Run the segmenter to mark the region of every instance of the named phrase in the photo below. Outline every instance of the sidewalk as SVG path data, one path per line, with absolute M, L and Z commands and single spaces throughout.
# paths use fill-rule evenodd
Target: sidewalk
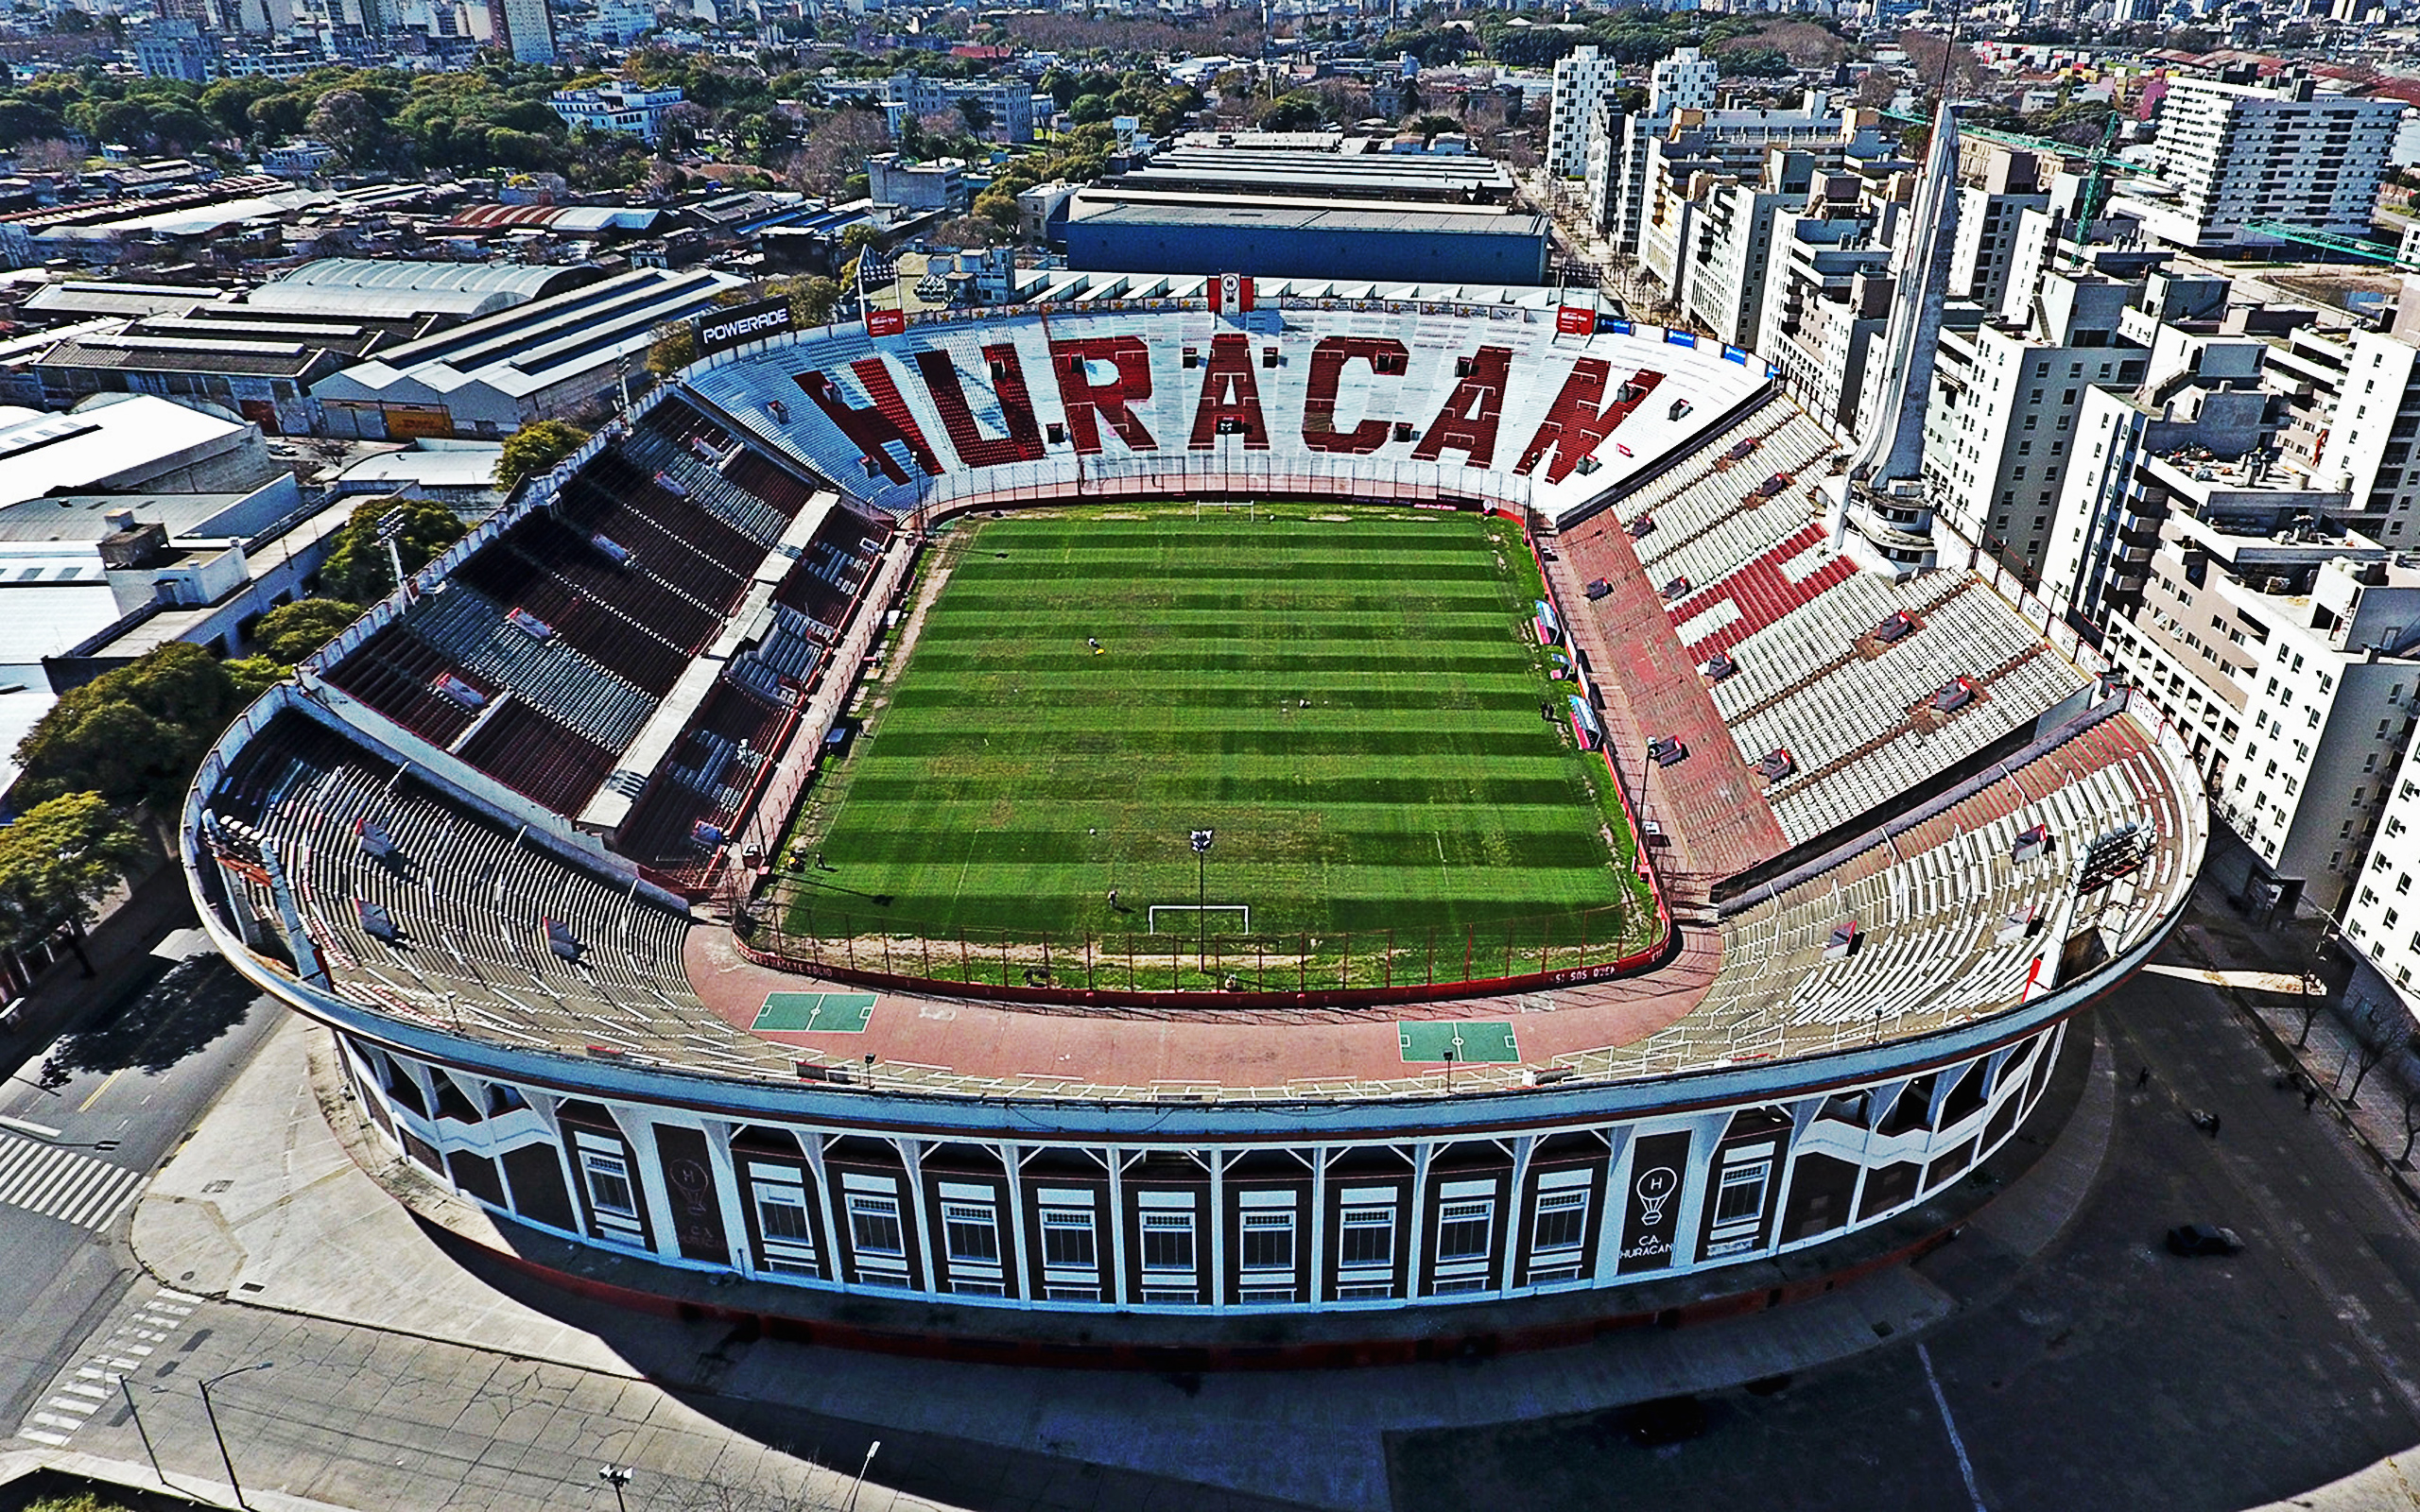
M 1392 1504 L 1386 1441 L 1393 1433 L 1554 1416 L 1803 1371 L 1921 1330 L 1979 1300 L 1987 1281 L 2048 1244 L 2093 1186 L 2117 1103 L 2109 1052 L 2096 1051 L 2066 1134 L 1975 1217 L 1945 1265 L 1892 1268 L 1821 1297 L 1744 1318 L 1671 1330 L 1635 1329 L 1581 1348 L 1463 1363 L 1343 1371 L 1196 1375 L 953 1365 L 781 1344 L 723 1324 L 632 1316 L 511 1276 L 440 1240 L 354 1163 L 325 1119 L 357 1131 L 359 1112 L 339 1097 L 323 1108 L 309 1064 L 330 1052 L 324 1032 L 295 1020 L 281 1030 L 158 1178 L 134 1215 L 133 1245 L 147 1270 L 179 1291 L 226 1300 L 207 1354 L 188 1361 L 191 1373 L 268 1356 L 286 1362 L 247 1391 L 290 1393 L 270 1424 L 246 1423 L 247 1453 L 276 1459 L 262 1486 L 357 1506 L 601 1504 L 553 1500 L 619 1443 L 660 1486 L 699 1464 L 747 1463 L 752 1473 L 829 1489 L 823 1463 L 851 1468 L 867 1441 L 888 1439 L 863 1505 L 887 1510 L 891 1486 L 987 1506 L 1205 1507 L 1259 1512 L 1286 1503 L 1376 1512 Z M 513 1465 L 489 1471 L 480 1461 L 493 1392 L 526 1379 L 556 1404 L 530 1442 L 510 1445 Z M 126 1431 L 113 1442 L 97 1427 L 73 1449 L 134 1462 L 134 1484 L 154 1484 Z M 173 1382 L 142 1413 L 190 1411 L 203 1450 L 207 1431 Z M 421 1206 L 469 1208 L 418 1182 Z
M 72 956 L 56 964 L 40 976 L 24 995 L 12 1023 L 0 1031 L 0 1074 L 18 1070 L 33 1053 L 48 1043 L 91 1005 L 123 994 L 145 973 L 161 966 L 151 948 L 168 934 L 198 925 L 183 871 L 172 862 L 163 862 L 142 879 L 95 923 L 82 943 L 95 973 L 87 978 Z
M 2167 954 L 2172 969 L 2188 962 L 2229 978 L 2218 985 L 2276 1057 L 2281 1076 L 2298 1072 L 2318 1089 L 2313 1113 L 2339 1118 L 2374 1159 L 2384 1175 L 2420 1211 L 2420 1182 L 2399 1160 L 2407 1141 L 2405 1108 L 2409 1097 L 2420 1110 L 2420 1062 L 2398 1047 L 2379 1057 L 2364 1078 L 2360 1076 L 2360 1046 L 2352 1026 L 2340 1016 L 2351 966 L 2342 956 L 2345 944 L 2331 945 L 2331 958 L 2322 963 L 2315 954 L 2324 923 L 2300 918 L 2268 929 L 2256 929 L 2222 904 L 2212 908 L 2199 890 Z M 2292 985 L 2313 971 L 2325 983 L 2325 1002 L 2304 1025 L 2308 1000 Z

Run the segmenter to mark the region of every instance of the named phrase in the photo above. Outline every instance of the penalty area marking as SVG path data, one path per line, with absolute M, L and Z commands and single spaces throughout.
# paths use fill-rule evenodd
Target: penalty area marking
M 862 1033 L 867 1029 L 877 998 L 873 993 L 777 991 L 768 994 L 751 1028 L 754 1031 Z
M 1397 1022 L 1402 1061 L 1412 1064 L 1442 1064 L 1449 1059 L 1461 1063 L 1513 1063 L 1520 1059 L 1513 1030 L 1510 1022 Z

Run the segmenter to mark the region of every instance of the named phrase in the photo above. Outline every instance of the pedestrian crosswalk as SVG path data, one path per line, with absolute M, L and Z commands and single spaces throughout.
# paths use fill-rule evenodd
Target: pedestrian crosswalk
M 60 1380 L 21 1428 L 18 1436 L 54 1448 L 61 1447 L 103 1405 L 120 1397 L 119 1380 L 142 1368 L 156 1350 L 187 1320 L 202 1297 L 161 1286 L 114 1330 L 96 1354 Z
M 145 1175 L 80 1151 L 0 1132 L 0 1205 L 45 1215 L 89 1229 L 101 1230 L 122 1211 Z

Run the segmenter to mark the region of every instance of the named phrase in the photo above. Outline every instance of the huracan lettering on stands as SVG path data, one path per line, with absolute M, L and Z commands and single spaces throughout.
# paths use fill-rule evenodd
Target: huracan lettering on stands
M 1117 336 L 1050 341 L 1050 357 L 1071 441 L 1079 455 L 1098 455 L 1103 449 L 1098 427 L 1104 422 L 1132 452 L 1155 451 L 1156 442 L 1132 408 L 1150 400 L 1152 390 L 1149 348 L 1139 336 Z M 1107 383 L 1094 383 L 1090 369 L 1093 363 L 1107 363 L 1115 369 L 1115 377 Z
M 851 405 L 827 374 L 813 370 L 796 375 L 795 381 L 838 428 L 857 444 L 868 462 L 897 485 L 910 480 L 887 449 L 890 442 L 898 442 L 925 473 L 938 476 L 943 471 L 881 358 L 869 356 L 853 363 L 851 369 L 874 403 L 865 409 Z
M 1490 467 L 1509 378 L 1511 349 L 1487 345 L 1463 361 L 1461 380 L 1414 450 L 1415 459 L 1437 462 L 1447 448 L 1465 452 L 1467 467 Z
M 1384 417 L 1368 416 L 1350 431 L 1335 429 L 1334 417 L 1344 368 L 1356 359 L 1367 363 L 1374 374 L 1400 374 L 1408 370 L 1409 354 L 1404 343 L 1388 337 L 1333 336 L 1321 340 L 1311 352 L 1302 430 L 1305 445 L 1317 452 L 1364 456 L 1377 451 L 1389 438 L 1390 423 Z
M 1250 339 L 1238 333 L 1220 333 L 1212 337 L 1188 449 L 1200 452 L 1214 449 L 1220 434 L 1240 434 L 1246 450 L 1269 450 L 1270 441 L 1259 401 Z
M 1546 473 L 1548 483 L 1564 482 L 1582 458 L 1590 455 L 1660 384 L 1663 373 L 1639 369 L 1609 404 L 1603 401 L 1611 366 L 1602 358 L 1585 357 L 1577 360 L 1546 417 L 1530 439 L 1513 470 L 1515 473 L 1529 474 L 1551 448 L 1554 455 Z
M 915 361 L 953 446 L 962 463 L 971 468 L 983 468 L 1013 462 L 1039 460 L 1046 447 L 1012 342 L 982 346 L 980 351 L 992 378 L 1007 435 L 999 437 L 982 436 L 949 352 L 928 349 L 916 353 Z

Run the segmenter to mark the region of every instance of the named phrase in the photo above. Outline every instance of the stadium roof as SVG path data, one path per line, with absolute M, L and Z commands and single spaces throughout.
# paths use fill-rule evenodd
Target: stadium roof
M 420 314 L 479 318 L 568 291 L 604 276 L 604 269 L 585 265 L 564 266 L 328 258 L 309 263 L 252 292 L 247 302 L 251 309 L 303 314 L 402 317 Z

